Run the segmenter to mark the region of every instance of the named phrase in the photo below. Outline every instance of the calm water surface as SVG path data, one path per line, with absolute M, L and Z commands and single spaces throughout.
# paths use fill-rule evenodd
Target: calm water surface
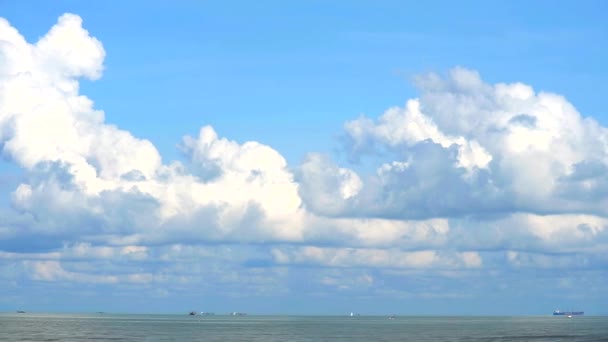
M 32 313 L 20 314 L 0 314 L 0 340 L 5 341 L 292 341 L 296 342 L 305 341 L 533 341 L 537 342 L 550 341 L 608 341 L 608 317 L 532 317 L 421 317 L 401 316 L 391 321 L 387 317 L 267 316 L 246 316 L 242 317 L 216 316 L 80 314 L 38 314 Z

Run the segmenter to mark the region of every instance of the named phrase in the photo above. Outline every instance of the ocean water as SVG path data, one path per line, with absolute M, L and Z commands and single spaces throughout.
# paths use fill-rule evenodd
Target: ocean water
M 547 316 L 523 317 L 425 317 L 399 316 L 392 320 L 381 316 L 338 317 L 334 316 L 240 316 L 134 315 L 97 314 L 67 314 L 5 313 L 0 315 L 0 341 L 282 341 L 495 341 L 569 341 L 608 341 L 608 317 L 594 317 L 588 316 L 568 318 Z

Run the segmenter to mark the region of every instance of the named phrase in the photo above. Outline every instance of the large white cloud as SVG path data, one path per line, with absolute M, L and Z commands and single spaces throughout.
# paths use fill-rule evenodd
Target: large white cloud
M 64 14 L 54 28 L 36 44 L 29 44 L 5 21 L 3 29 L 6 42 L 2 51 L 4 57 L 0 108 L 3 150 L 6 156 L 28 170 L 29 181 L 18 186 L 13 193 L 13 202 L 32 233 L 58 235 L 57 244 L 66 239 L 115 244 L 150 243 L 170 243 L 186 239 L 192 241 L 237 241 L 247 242 L 312 240 L 319 242 L 346 239 L 357 245 L 386 244 L 389 239 L 400 241 L 416 226 L 417 241 L 423 242 L 421 237 L 435 232 L 434 225 L 397 222 L 376 222 L 372 227 L 367 220 L 331 221 L 311 215 L 302 205 L 298 184 L 283 157 L 271 147 L 255 142 L 238 143 L 218 136 L 211 126 L 202 127 L 198 136 L 184 138 L 182 148 L 189 160 L 187 166 L 177 162 L 162 165 L 160 155 L 151 142 L 133 137 L 130 133 L 104 122 L 103 113 L 94 109 L 92 101 L 78 93 L 78 77 L 99 78 L 101 74 L 104 51 L 102 45 L 82 28 L 80 17 Z M 331 192 L 338 186 L 338 198 L 328 197 L 323 205 L 330 207 L 355 196 L 361 190 L 361 181 L 353 171 L 337 167 L 338 183 L 327 183 L 324 192 Z M 322 157 L 311 157 L 309 165 L 313 169 Z M 307 189 L 312 197 L 323 193 L 319 188 Z M 320 177 L 333 172 L 317 168 Z
M 213 239 L 232 238 L 237 240 L 282 239 L 297 239 L 301 236 L 298 220 L 300 201 L 295 184 L 282 156 L 270 147 L 254 142 L 241 145 L 218 137 L 211 127 L 203 127 L 198 138 L 185 137 L 184 146 L 191 159 L 191 169 L 217 168 L 220 172 L 214 179 L 208 179 L 198 173 L 190 174 L 178 163 L 163 166 L 159 153 L 150 141 L 136 138 L 126 131 L 105 123 L 103 113 L 94 109 L 92 101 L 78 93 L 78 77 L 100 78 L 105 53 L 101 43 L 83 30 L 79 16 L 67 14 L 60 18 L 57 24 L 35 44 L 29 44 L 4 20 L 0 23 L 2 67 L 0 78 L 0 137 L 4 155 L 32 173 L 32 181 L 19 185 L 13 195 L 14 204 L 20 211 L 35 213 L 38 220 L 53 222 L 56 217 L 64 216 L 57 224 L 63 230 L 83 225 L 96 225 L 97 234 L 110 233 L 152 235 L 171 230 L 172 226 L 188 225 L 190 230 L 200 230 L 200 236 Z M 209 223 L 193 222 L 205 218 Z
M 81 27 L 81 18 L 66 14 L 36 45 L 28 43 L 3 20 L 3 66 L 0 111 L 3 153 L 28 171 L 28 182 L 19 185 L 12 194 L 13 203 L 18 212 L 4 219 L 14 227 L 5 229 L 7 235 L 32 233 L 55 237 L 57 247 L 65 241 L 119 244 L 218 241 L 249 242 L 282 241 L 313 241 L 338 243 L 340 239 L 346 239 L 355 245 L 386 244 L 389 239 L 404 241 L 403 236 L 411 236 L 414 227 L 418 242 L 435 233 L 434 224 L 393 222 L 375 222 L 372 227 L 367 220 L 333 221 L 312 215 L 303 207 L 298 184 L 282 155 L 272 148 L 257 142 L 239 143 L 220 137 L 211 126 L 202 127 L 197 137 L 185 137 L 181 146 L 188 159 L 187 166 L 177 162 L 162 165 L 160 155 L 151 142 L 133 137 L 130 133 L 104 122 L 103 113 L 93 108 L 93 102 L 78 93 L 78 77 L 99 78 L 101 74 L 104 52 L 102 44 Z M 327 184 L 326 191 L 339 187 L 339 198 L 346 200 L 356 195 L 362 184 L 354 172 L 346 169 L 337 169 L 341 184 Z M 25 229 L 16 227 L 16 221 L 25 221 Z M 322 193 L 317 189 L 310 189 L 311 196 Z M 327 206 L 337 201 L 328 197 Z
M 366 181 L 377 186 L 365 186 L 369 191 L 360 192 L 361 200 L 354 198 L 350 202 L 357 204 L 349 210 L 359 212 L 367 210 L 371 215 L 409 217 L 458 216 L 477 213 L 481 210 L 487 212 L 520 211 L 538 213 L 559 213 L 576 211 L 606 215 L 605 169 L 608 161 L 608 131 L 593 119 L 582 117 L 568 101 L 560 96 L 546 92 L 535 93 L 531 87 L 520 83 L 491 85 L 483 82 L 476 72 L 457 67 L 445 78 L 432 74 L 419 77 L 417 83 L 421 93 L 420 98 L 408 101 L 404 108 L 390 108 L 377 121 L 364 117 L 345 123 L 348 146 L 353 154 L 363 154 L 379 149 L 387 149 L 393 152 L 395 160 L 378 168 L 378 174 Z M 379 185 L 384 190 L 373 193 Z
M 255 141 L 241 143 L 222 137 L 210 126 L 201 127 L 198 136 L 184 138 L 180 145 L 188 161 L 164 163 L 153 143 L 105 122 L 104 113 L 94 108 L 93 102 L 79 93 L 79 78 L 100 79 L 105 53 L 102 44 L 82 28 L 79 16 L 67 14 L 35 44 L 28 43 L 9 23 L 0 18 L 0 144 L 3 154 L 25 170 L 25 180 L 12 192 L 12 208 L 0 209 L 0 268 L 10 275 L 25 274 L 32 280 L 51 282 L 162 284 L 162 290 L 172 283 L 193 284 L 210 275 L 216 279 L 216 285 L 240 292 L 229 283 L 243 282 L 263 292 L 283 292 L 289 284 L 287 268 L 302 266 L 340 269 L 352 275 L 360 288 L 378 287 L 380 274 L 370 275 L 370 268 L 406 272 L 423 270 L 447 277 L 486 268 L 569 267 L 597 267 L 607 264 L 606 202 L 608 191 L 608 131 L 592 119 L 582 117 L 562 96 L 546 93 L 536 93 L 526 84 L 485 84 L 475 72 L 457 67 L 445 79 L 431 73 L 418 79 L 421 97 L 409 100 L 403 108 L 390 108 L 377 119 L 361 117 L 345 124 L 347 147 L 354 156 L 373 159 L 375 172 L 362 172 L 357 165 L 340 165 L 328 155 L 311 152 L 298 167 L 291 167 L 276 149 Z M 315 277 L 322 286 L 343 286 L 341 276 L 326 270 Z M 556 260 L 546 257 L 544 253 L 561 254 Z

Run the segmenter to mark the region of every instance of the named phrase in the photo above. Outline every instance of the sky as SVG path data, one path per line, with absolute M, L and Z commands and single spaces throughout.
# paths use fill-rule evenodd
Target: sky
M 608 250 L 608 118 L 605 108 L 608 50 L 605 2 L 393 1 L 195 1 L 143 2 L 0 0 L 0 273 L 0 311 L 176 313 L 198 311 L 270 314 L 545 315 L 556 309 L 583 309 L 589 314 L 607 314 Z

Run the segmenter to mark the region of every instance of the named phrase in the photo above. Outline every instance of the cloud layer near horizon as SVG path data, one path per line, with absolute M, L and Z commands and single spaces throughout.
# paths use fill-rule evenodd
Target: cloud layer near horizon
M 375 163 L 374 172 L 357 171 L 357 164 L 341 165 L 329 155 L 311 152 L 300 165 L 289 165 L 276 149 L 255 141 L 239 143 L 220 136 L 210 125 L 200 128 L 199 136 L 185 136 L 180 145 L 188 160 L 165 163 L 153 143 L 105 122 L 104 114 L 79 92 L 79 78 L 98 79 L 102 75 L 105 52 L 101 43 L 82 28 L 82 19 L 68 13 L 36 44 L 30 44 L 6 21 L 0 18 L 0 144 L 4 157 L 24 169 L 28 178 L 12 192 L 12 208 L 3 208 L 0 220 L 0 261 L 5 281 L 21 278 L 48 282 L 198 284 L 205 273 L 207 282 L 226 283 L 243 281 L 260 293 L 289 291 L 288 266 L 320 267 L 319 276 L 310 280 L 323 287 L 354 288 L 360 286 L 384 293 L 405 289 L 382 288 L 366 270 L 393 272 L 426 270 L 434 276 L 450 277 L 476 270 L 532 268 L 600 269 L 608 265 L 607 201 L 608 197 L 608 130 L 592 118 L 584 118 L 563 96 L 535 91 L 528 84 L 486 84 L 475 71 L 456 67 L 444 78 L 433 73 L 417 78 L 420 97 L 408 100 L 405 106 L 391 108 L 377 118 L 361 117 L 345 123 L 343 146 L 352 159 Z M 334 270 L 364 270 L 348 277 L 326 272 Z

